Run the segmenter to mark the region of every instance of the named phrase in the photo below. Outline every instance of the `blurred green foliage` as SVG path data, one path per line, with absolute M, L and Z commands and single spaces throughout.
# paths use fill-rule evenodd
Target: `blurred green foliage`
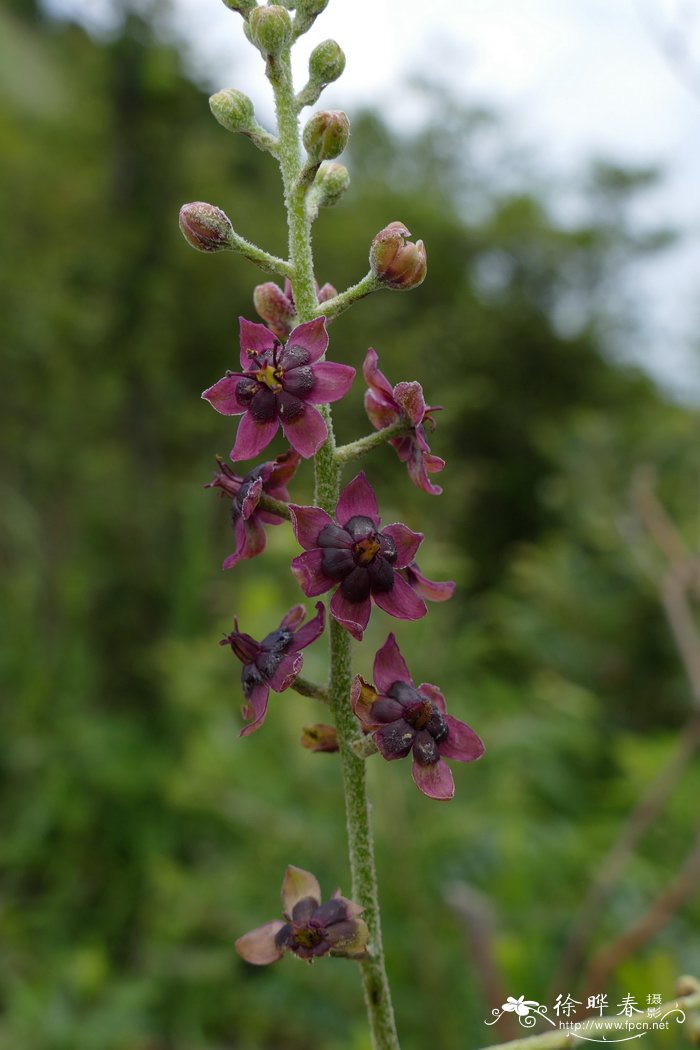
M 235 613 L 254 637 L 268 632 L 300 595 L 287 567 L 295 547 L 287 529 L 270 530 L 268 553 L 225 576 L 217 568 L 231 547 L 225 505 L 201 488 L 232 441 L 233 426 L 200 403 L 198 394 L 237 360 L 237 314 L 248 315 L 255 272 L 240 258 L 196 255 L 182 241 L 175 222 L 180 203 L 201 198 L 223 206 L 243 234 L 282 254 L 285 238 L 276 171 L 271 161 L 212 122 L 203 95 L 182 77 L 179 59 L 134 18 L 101 47 L 77 27 L 50 24 L 24 0 L 0 10 L 0 244 L 3 383 L 0 392 L 3 635 L 1 732 L 0 1048 L 9 1050 L 368 1050 L 359 983 L 349 962 L 284 963 L 260 972 L 244 965 L 232 950 L 235 936 L 276 915 L 279 884 L 287 862 L 314 870 L 326 891 L 349 888 L 338 772 L 334 757 L 303 752 L 297 742 L 301 725 L 324 717 L 312 700 L 275 696 L 264 732 L 240 741 L 238 666 L 216 643 Z M 647 377 L 608 353 L 613 337 L 637 338 L 639 306 L 627 285 L 636 260 L 663 247 L 668 233 L 636 234 L 628 206 L 654 182 L 653 173 L 599 165 L 581 176 L 576 220 L 554 217 L 558 189 L 511 152 L 497 119 L 432 92 L 433 124 L 408 135 L 391 131 L 372 112 L 355 116 L 349 164 L 355 181 L 346 201 L 317 224 L 318 277 L 342 289 L 365 272 L 367 247 L 375 231 L 398 217 L 428 243 L 430 277 L 416 294 L 380 293 L 333 324 L 333 358 L 359 366 L 371 342 L 389 379 L 419 378 L 431 403 L 444 405 L 432 448 L 448 460 L 439 501 L 412 487 L 390 448 L 365 465 L 381 492 L 384 521 L 399 518 L 426 532 L 422 568 L 431 576 L 459 580 L 458 597 L 398 631 L 418 680 L 434 680 L 487 741 L 487 757 L 474 768 L 456 768 L 457 800 L 442 808 L 418 795 L 405 764 L 370 763 L 386 943 L 404 1048 L 460 1050 L 487 1040 L 480 967 L 447 897 L 455 882 L 486 892 L 498 918 L 493 948 L 509 994 L 544 997 L 581 895 L 630 806 L 669 753 L 690 701 L 651 583 L 639 570 L 627 489 L 635 464 L 654 460 L 662 470 L 665 498 L 681 523 L 693 525 L 697 414 L 668 402 Z M 700 774 L 692 770 L 599 920 L 598 944 L 635 919 L 674 875 L 694 831 Z M 678 971 L 700 971 L 696 900 L 620 972 L 608 995 L 670 993 Z M 360 381 L 336 417 L 341 441 L 366 432 Z M 390 625 L 377 612 L 356 664 L 365 674 Z M 323 646 L 306 654 L 305 675 L 324 679 Z M 294 497 L 310 499 L 309 465 L 301 470 Z

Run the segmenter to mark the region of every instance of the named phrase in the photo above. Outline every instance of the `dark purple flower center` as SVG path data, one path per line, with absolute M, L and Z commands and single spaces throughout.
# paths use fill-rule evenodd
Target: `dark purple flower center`
M 393 565 L 397 556 L 396 546 L 390 536 L 378 531 L 371 518 L 361 515 L 355 515 L 348 520 L 344 527 L 337 525 L 327 525 L 320 531 L 317 542 L 322 550 L 322 571 L 330 579 L 341 582 L 341 591 L 349 601 L 361 602 L 367 599 L 372 592 L 379 593 L 391 590 L 393 586 Z
M 310 958 L 328 953 L 338 941 L 340 935 L 348 933 L 353 924 L 348 915 L 347 903 L 343 900 L 336 898 L 319 905 L 313 898 L 302 898 L 294 907 L 291 914 L 291 920 L 284 925 L 275 936 L 275 942 L 277 946 L 291 951 L 303 958 Z
M 275 674 L 294 636 L 293 632 L 286 628 L 280 628 L 269 634 L 259 643 L 255 642 L 246 635 L 236 632 L 232 633 L 228 638 L 234 652 L 244 664 L 241 674 L 243 694 L 248 700 L 255 687 L 268 682 Z
M 386 695 L 398 701 L 403 709 L 401 717 L 395 724 L 407 723 L 413 732 L 413 740 L 408 750 L 412 749 L 415 759 L 422 765 L 430 765 L 438 761 L 440 756 L 438 745 L 449 735 L 449 728 L 445 717 L 434 702 L 421 694 L 409 683 L 396 681 L 391 686 Z M 397 735 L 396 745 L 406 754 L 407 732 Z
M 249 348 L 246 353 L 251 360 L 251 367 L 238 382 L 236 392 L 239 401 L 247 406 L 252 417 L 256 422 L 267 423 L 278 417 L 290 423 L 297 419 L 304 413 L 304 402 L 316 383 L 313 369 L 308 365 L 309 353 L 304 347 L 283 347 L 276 341 L 272 349 L 261 352 Z

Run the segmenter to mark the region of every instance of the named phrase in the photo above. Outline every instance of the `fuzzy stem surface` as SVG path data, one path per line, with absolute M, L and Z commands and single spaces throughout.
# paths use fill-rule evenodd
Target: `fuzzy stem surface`
M 378 893 L 366 779 L 365 763 L 352 750 L 360 735 L 350 702 L 351 672 L 351 642 L 349 634 L 331 617 L 330 628 L 330 669 L 329 702 L 334 715 L 341 760 L 352 884 L 352 898 L 364 908 L 363 917 L 370 931 L 369 959 L 360 962 L 367 1014 L 375 1050 L 400 1050 L 383 954 Z M 300 176 L 302 169 L 298 120 L 298 107 L 293 87 L 289 49 L 273 62 L 268 60 L 267 74 L 273 87 L 278 122 L 279 154 L 289 224 L 289 253 L 292 269 L 291 278 L 299 323 L 328 313 L 325 304 L 320 310 L 317 302 L 311 241 L 311 225 L 306 206 L 306 187 Z M 341 467 L 335 457 L 335 443 L 330 406 L 319 407 L 328 428 L 328 437 L 315 458 L 315 504 L 332 514 L 339 495 Z

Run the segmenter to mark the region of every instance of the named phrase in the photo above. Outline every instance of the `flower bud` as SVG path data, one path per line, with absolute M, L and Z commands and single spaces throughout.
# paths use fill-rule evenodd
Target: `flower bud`
M 250 40 L 265 56 L 274 55 L 279 55 L 282 50 L 290 44 L 293 35 L 291 19 L 287 10 L 278 4 L 264 7 L 256 7 L 250 14 L 248 22 Z
M 232 248 L 234 231 L 231 222 L 224 212 L 216 206 L 203 202 L 194 202 L 183 205 L 179 214 L 179 224 L 181 232 L 190 245 L 196 249 L 205 252 L 213 252 L 225 250 Z
M 346 146 L 349 138 L 349 122 L 346 114 L 341 111 L 320 111 L 309 120 L 303 131 L 303 142 L 308 154 L 311 163 L 318 163 L 324 160 L 330 160 L 340 155 Z
M 320 723 L 303 727 L 300 743 L 304 748 L 314 752 L 325 752 L 330 753 L 337 752 L 339 749 L 335 727 Z
M 427 256 L 423 242 L 419 239 L 415 244 L 404 239 L 410 235 L 410 231 L 400 222 L 396 221 L 391 223 L 374 237 L 370 250 L 369 259 L 372 272 L 386 287 L 398 290 L 409 290 L 421 284 L 425 278 L 427 271 Z
M 339 45 L 334 40 L 328 39 L 315 47 L 311 53 L 309 60 L 309 75 L 311 80 L 321 84 L 326 85 L 338 79 L 343 73 L 346 62 L 345 54 Z
M 327 7 L 329 0 L 297 0 L 296 4 L 295 23 L 295 34 L 298 36 L 306 32 L 310 29 L 318 15 Z
M 224 4 L 230 9 L 239 13 L 246 19 L 250 13 L 257 5 L 256 0 L 223 0 Z
M 339 162 L 329 162 L 321 166 L 313 184 L 319 207 L 331 207 L 337 204 L 350 185 L 350 177 L 347 168 Z
M 296 314 L 293 300 L 274 282 L 266 282 L 255 287 L 253 295 L 253 303 L 258 314 L 271 330 L 281 341 L 285 342 L 293 327 Z
M 209 103 L 212 114 L 223 127 L 232 132 L 239 132 L 247 130 L 254 125 L 254 109 L 252 101 L 244 93 L 232 88 L 219 91 L 209 98 Z

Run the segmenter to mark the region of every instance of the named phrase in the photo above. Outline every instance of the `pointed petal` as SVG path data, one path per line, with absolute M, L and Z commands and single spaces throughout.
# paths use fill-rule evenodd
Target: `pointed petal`
M 430 580 L 422 574 L 417 564 L 414 562 L 402 570 L 402 574 L 411 587 L 424 599 L 441 602 L 448 600 L 453 596 L 456 585 L 454 581 L 437 582 Z
M 365 391 L 364 402 L 366 412 L 374 428 L 378 430 L 382 429 L 398 421 L 400 416 L 396 409 L 375 396 L 372 391 Z
M 412 562 L 418 549 L 424 538 L 424 534 L 414 532 L 402 523 L 394 523 L 383 528 L 382 533 L 390 536 L 396 547 L 397 556 L 393 566 L 396 570 L 404 568 Z
M 327 438 L 328 433 L 326 424 L 318 410 L 308 403 L 304 403 L 302 413 L 292 420 L 285 419 L 281 410 L 280 415 L 280 420 L 285 437 L 296 451 L 303 457 L 312 458 Z
M 246 557 L 245 553 L 247 544 L 246 524 L 240 516 L 234 523 L 233 528 L 235 543 L 235 549 L 233 553 L 226 558 L 222 564 L 222 569 L 227 570 L 233 567 Z M 265 544 L 265 537 L 263 531 L 263 548 Z
M 377 527 L 380 521 L 376 496 L 372 487 L 368 481 L 364 472 L 360 472 L 357 476 L 350 481 L 341 492 L 336 511 L 337 520 L 343 527 L 354 515 L 369 517 Z
M 449 800 L 453 798 L 455 793 L 454 782 L 450 768 L 441 760 L 429 765 L 421 765 L 414 760 L 412 767 L 412 777 L 419 790 L 428 797 L 437 800 Z
M 202 393 L 201 397 L 209 402 L 215 410 L 224 415 L 235 415 L 245 413 L 248 409 L 248 404 L 240 401 L 237 395 L 238 383 L 247 377 L 240 374 L 232 374 L 224 377 Z
M 272 441 L 279 427 L 279 422 L 276 417 L 268 422 L 259 423 L 254 421 L 248 412 L 240 421 L 235 442 L 230 454 L 230 458 L 235 461 L 252 459 Z
M 295 474 L 300 464 L 300 456 L 293 449 L 278 455 L 274 462 L 268 479 L 265 483 L 265 491 L 276 498 L 287 499 L 284 488 Z
M 289 865 L 286 870 L 282 885 L 281 896 L 284 914 L 290 917 L 296 904 L 305 899 L 312 899 L 318 908 L 321 903 L 321 890 L 317 879 L 313 874 L 305 870 Z
M 339 587 L 333 596 L 330 605 L 330 611 L 335 618 L 356 640 L 360 641 L 369 621 L 371 610 L 371 602 L 369 597 L 361 602 L 350 602 L 342 593 Z
M 395 405 L 392 386 L 378 367 L 378 356 L 376 352 L 373 348 L 369 348 L 364 361 L 362 370 L 365 381 L 370 389 L 380 398 L 390 405 Z
M 428 474 L 439 472 L 445 467 L 445 461 L 439 457 L 422 451 L 418 448 L 414 440 L 410 446 L 408 455 L 405 459 L 408 474 L 413 484 L 427 493 L 433 495 L 440 495 L 443 487 L 433 484 L 429 479 Z
M 314 404 L 321 404 L 334 402 L 339 400 L 346 395 L 350 388 L 354 379 L 356 371 L 353 367 L 331 362 L 322 362 L 313 366 L 314 385 L 306 397 L 307 401 Z
M 317 615 L 311 619 L 296 631 L 295 636 L 289 647 L 289 652 L 297 652 L 313 643 L 322 633 L 324 629 L 325 617 L 325 609 L 322 601 L 316 604 Z
M 262 725 L 266 716 L 269 698 L 269 687 L 266 683 L 262 683 L 254 687 L 243 708 L 243 717 L 249 721 L 249 724 L 244 727 L 240 732 L 239 736 L 248 736 L 259 729 Z
M 342 941 L 338 936 L 338 930 L 334 935 L 335 943 L 331 950 L 331 955 L 359 959 L 367 958 L 367 947 L 369 939 L 369 931 L 364 919 L 356 919 L 347 923 L 342 924 L 343 930 Z M 332 941 L 328 930 L 328 940 Z
M 419 425 L 425 416 L 426 405 L 421 384 L 414 381 L 401 382 L 394 387 L 393 392 L 394 399 L 413 426 Z
M 374 593 L 373 598 L 378 607 L 398 619 L 411 620 L 416 620 L 426 615 L 427 609 L 422 599 L 418 596 L 398 573 L 394 573 L 393 585 L 390 591 Z
M 300 545 L 306 550 L 318 548 L 318 538 L 321 531 L 328 526 L 334 526 L 333 519 L 324 511 L 316 507 L 289 504 L 289 508 L 294 534 Z
M 421 683 L 417 688 L 418 692 L 431 700 L 444 715 L 447 714 L 445 698 L 441 691 L 435 686 L 429 683 Z
M 397 643 L 394 634 L 390 633 L 385 643 L 377 652 L 374 660 L 373 671 L 374 681 L 380 692 L 385 694 L 395 682 L 400 681 L 413 684 L 409 670 L 401 654 Z
M 478 759 L 484 754 L 484 746 L 482 740 L 471 727 L 449 715 L 445 715 L 449 731 L 447 737 L 438 746 L 441 755 L 447 758 L 465 762 L 470 762 Z
M 354 676 L 351 686 L 351 705 L 354 713 L 364 728 L 375 728 L 371 713 L 372 707 L 378 696 L 377 690 L 370 684 L 366 682 L 360 674 Z
M 290 349 L 294 347 L 301 347 L 309 353 L 308 363 L 312 364 L 323 356 L 328 346 L 329 338 L 326 328 L 326 317 L 320 317 L 314 320 L 299 325 L 291 332 L 285 348 Z
M 319 549 L 307 551 L 293 559 L 291 563 L 291 570 L 306 596 L 313 597 L 323 593 L 338 583 L 327 578 L 322 571 L 322 563 L 323 551 Z
M 301 604 L 297 604 L 287 612 L 280 623 L 280 629 L 285 629 L 295 631 L 304 619 L 306 615 L 305 607 Z
M 253 930 L 236 940 L 235 947 L 239 955 L 247 962 L 254 965 L 265 965 L 279 960 L 284 952 L 276 946 L 275 938 L 285 924 L 280 921 L 271 921 Z
M 283 656 L 275 672 L 269 680 L 269 685 L 275 692 L 280 693 L 288 689 L 301 671 L 303 662 L 303 657 L 298 653 L 288 653 Z
M 244 371 L 250 369 L 254 357 L 248 354 L 249 349 L 259 354 L 273 349 L 277 342 L 273 333 L 264 325 L 248 321 L 244 317 L 239 317 L 240 337 L 240 354 L 241 366 Z

